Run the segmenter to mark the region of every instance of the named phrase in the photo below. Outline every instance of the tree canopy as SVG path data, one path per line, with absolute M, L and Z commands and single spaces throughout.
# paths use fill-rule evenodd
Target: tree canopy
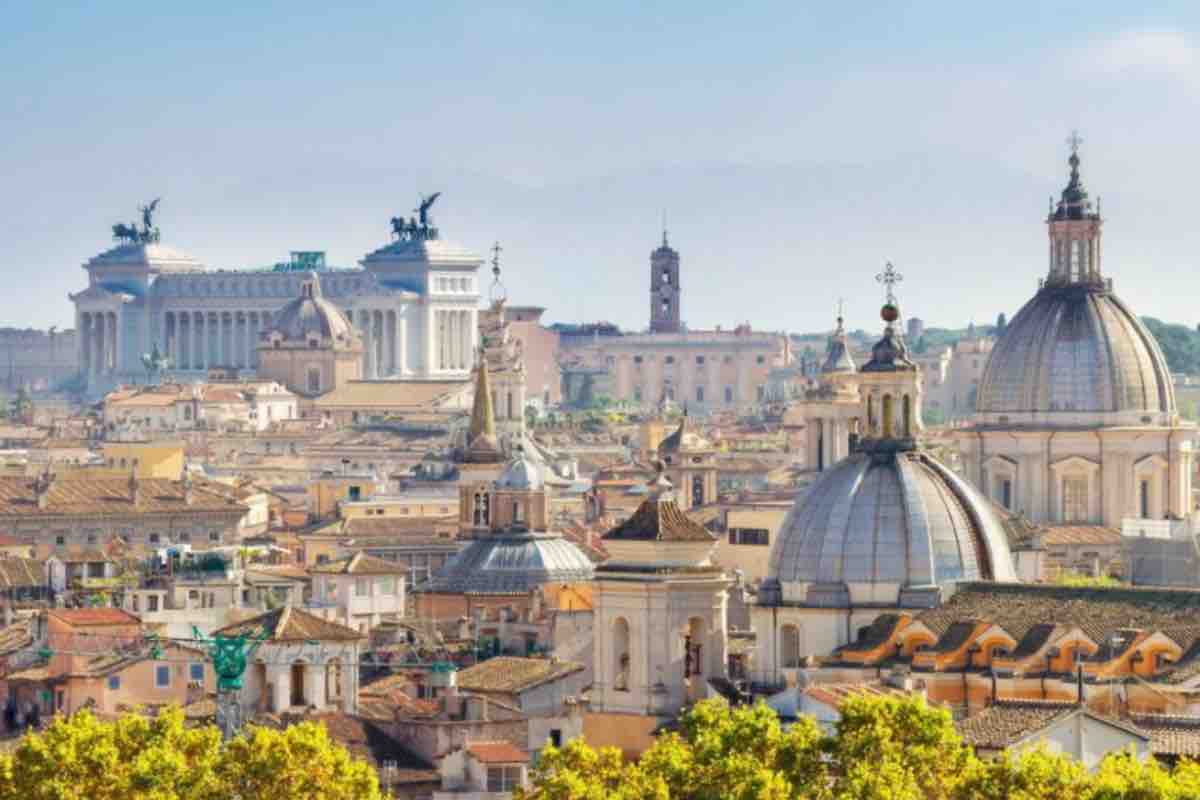
M 1169 371 L 1177 373 L 1195 374 L 1200 373 L 1200 331 L 1181 324 L 1165 323 L 1153 317 L 1141 317 L 1143 322 L 1156 339 L 1167 361 Z
M 783 729 L 774 712 L 762 704 L 730 709 L 718 700 L 701 702 L 683 715 L 678 732 L 663 734 L 637 763 L 625 763 L 616 748 L 594 749 L 581 740 L 544 750 L 533 773 L 531 789 L 516 792 L 516 800 L 633 800 L 638 797 L 659 800 L 783 800 L 796 797 L 805 800 L 1051 800 L 1177 800 L 1200 797 L 1200 767 L 1187 761 L 1172 770 L 1127 754 L 1110 755 L 1093 774 L 1068 757 L 1039 748 L 1003 758 L 981 760 L 962 742 L 947 711 L 929 706 L 920 698 L 857 696 L 844 701 L 835 728 L 827 734 L 808 716 Z
M 223 745 L 216 726 L 186 727 L 181 710 L 169 707 L 153 719 L 130 713 L 113 722 L 102 721 L 86 711 L 55 720 L 44 732 L 27 734 L 9 753 L 0 753 L 0 800 L 229 800 L 380 800 L 378 780 L 373 768 L 330 740 L 323 725 L 304 723 L 281 730 L 250 726 L 243 735 Z

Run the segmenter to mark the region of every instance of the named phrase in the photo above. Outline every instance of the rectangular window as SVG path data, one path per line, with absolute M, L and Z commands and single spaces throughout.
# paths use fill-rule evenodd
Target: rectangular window
M 1070 522 L 1085 522 L 1089 519 L 1088 500 L 1088 479 L 1084 477 L 1069 477 L 1063 479 L 1062 491 L 1063 501 L 1063 521 Z
M 1001 502 L 1004 508 L 1012 510 L 1012 481 L 1009 479 L 1003 479 L 1001 485 Z
M 355 594 L 360 597 L 365 597 L 369 595 L 369 583 L 367 579 L 359 578 L 355 582 Z
M 170 684 L 170 665 L 158 665 L 155 669 L 155 684 L 156 688 L 169 688 Z
M 120 689 L 120 677 L 117 675 L 111 675 L 108 680 L 108 690 L 116 691 Z
M 396 594 L 396 580 L 394 576 L 387 576 L 379 580 L 379 593 L 384 596 L 392 596 Z
M 190 666 L 190 680 L 194 682 L 204 682 L 204 663 L 192 663 Z
M 696 400 L 699 404 L 704 402 L 704 387 L 699 385 L 696 389 Z
M 1149 480 L 1141 480 L 1139 484 L 1139 498 L 1140 516 L 1145 519 L 1150 517 L 1150 484 Z
M 487 768 L 487 792 L 510 792 L 520 786 L 521 766 L 499 766 Z

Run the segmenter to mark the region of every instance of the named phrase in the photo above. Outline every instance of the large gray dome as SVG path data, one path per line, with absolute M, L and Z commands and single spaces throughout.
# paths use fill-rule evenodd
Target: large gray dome
M 786 598 L 789 584 L 809 584 L 807 601 L 825 604 L 850 603 L 853 585 L 889 584 L 901 589 L 925 588 L 961 580 L 1015 581 L 1007 535 L 1000 518 L 987 499 L 930 455 L 920 451 L 856 452 L 824 473 L 802 501 L 795 505 L 781 526 L 772 556 L 772 577 L 781 583 Z
M 550 583 L 574 583 L 592 580 L 594 572 L 593 563 L 576 545 L 557 534 L 509 532 L 485 534 L 475 539 L 444 565 L 424 589 L 428 591 L 477 594 L 526 593 L 540 585 Z
M 976 406 L 979 414 L 1040 414 L 1050 412 L 1123 412 L 1175 414 L 1176 408 L 1171 379 L 1165 360 L 1153 336 L 1121 300 L 1102 283 L 1044 287 L 1020 310 L 991 352 L 978 392 Z
M 338 307 L 323 298 L 318 277 L 311 273 L 303 285 L 301 295 L 288 303 L 275 316 L 271 329 L 287 341 L 305 344 L 313 335 L 323 340 L 330 340 L 336 345 L 350 345 L 354 338 L 354 329 L 347 317 Z

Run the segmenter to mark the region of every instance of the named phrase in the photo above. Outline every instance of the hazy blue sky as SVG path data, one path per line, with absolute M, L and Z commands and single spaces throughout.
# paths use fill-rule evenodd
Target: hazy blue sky
M 511 301 L 547 305 L 549 320 L 607 319 L 635 328 L 647 324 L 647 260 L 666 207 L 672 242 L 683 254 L 684 317 L 693 328 L 750 320 L 762 328 L 813 330 L 828 327 L 837 295 L 845 295 L 851 324 L 874 328 L 880 292 L 872 277 L 889 257 L 908 278 L 901 290 L 903 310 L 938 325 L 990 320 L 1023 304 L 1044 270 L 1046 199 L 1065 183 L 1066 135 L 1075 127 L 1083 134 L 1084 181 L 1106 212 L 1105 270 L 1137 312 L 1195 324 L 1198 160 L 1195 156 L 1200 94 L 1200 6 L 1194 2 L 1143 4 L 1102 0 L 1086 3 L 550 3 L 509 8 L 458 3 L 250 3 L 220 11 L 212 4 L 108 2 L 4 4 L 0 35 L 0 258 L 5 278 L 0 324 L 71 324 L 67 293 L 84 287 L 83 261 L 109 246 L 109 225 L 135 216 L 137 204 L 160 194 L 163 240 L 214 267 L 260 266 L 283 259 L 289 249 L 326 249 L 334 263 L 348 265 L 387 239 L 387 218 L 412 208 L 418 192 L 443 191 L 434 213 L 444 235 L 483 251 L 499 238 Z

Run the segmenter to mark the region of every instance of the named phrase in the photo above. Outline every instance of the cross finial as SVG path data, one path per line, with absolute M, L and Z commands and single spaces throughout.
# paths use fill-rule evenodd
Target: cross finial
M 499 262 L 500 254 L 503 250 L 503 249 L 497 240 L 491 249 L 492 255 L 492 270 L 494 275 L 498 276 L 500 271 Z
M 876 276 L 876 281 L 886 286 L 886 302 L 895 306 L 896 300 L 894 292 L 895 284 L 903 281 L 903 275 L 897 271 L 889 260 L 885 266 L 884 270 Z
M 837 304 L 837 319 L 840 323 L 844 318 L 844 298 L 839 296 Z
M 1077 154 L 1080 146 L 1084 142 L 1077 129 L 1072 131 L 1066 142 L 1070 147 L 1073 154 Z
M 664 247 L 668 246 L 667 210 L 664 208 L 662 211 L 662 242 Z

